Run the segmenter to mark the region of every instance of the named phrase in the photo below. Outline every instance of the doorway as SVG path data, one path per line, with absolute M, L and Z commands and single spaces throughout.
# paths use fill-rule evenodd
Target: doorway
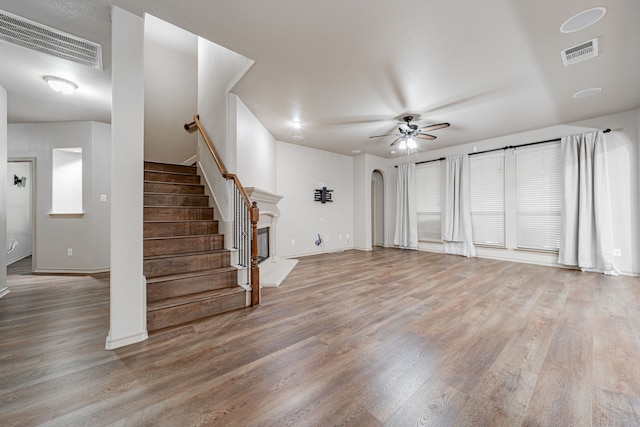
M 384 197 L 384 177 L 381 171 L 375 169 L 372 174 L 371 183 L 371 236 L 372 246 L 385 246 L 385 220 L 384 216 L 385 212 Z
M 7 190 L 7 240 L 6 244 L 7 252 L 7 266 L 27 258 L 31 261 L 33 252 L 34 218 L 33 213 L 35 188 L 34 159 L 9 159 L 7 163 L 7 177 L 8 181 Z

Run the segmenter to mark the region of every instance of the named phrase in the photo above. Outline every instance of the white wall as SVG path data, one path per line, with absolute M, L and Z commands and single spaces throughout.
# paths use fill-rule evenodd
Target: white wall
M 184 123 L 191 122 L 197 111 L 198 55 L 198 37 L 184 30 L 150 15 L 145 15 L 144 59 L 145 69 L 144 94 L 144 121 L 145 141 L 144 156 L 145 160 L 170 163 L 181 163 L 196 155 L 197 141 L 197 134 L 186 132 L 183 127 Z
M 33 187 L 32 170 L 32 162 L 26 161 L 9 161 L 7 167 L 7 201 L 6 205 L 7 209 L 7 224 L 6 228 L 8 247 L 15 241 L 15 245 L 10 253 L 7 253 L 7 264 L 11 264 L 32 254 L 32 191 Z M 18 186 L 14 185 L 14 176 L 21 178 L 26 178 L 25 186 Z
M 245 187 L 254 187 L 274 193 L 276 192 L 276 140 L 253 114 L 238 96 L 232 94 L 229 99 L 232 112 L 235 108 L 235 123 L 237 147 L 237 164 L 236 173 Z
M 638 127 L 638 110 L 605 116 L 528 132 L 480 141 L 455 147 L 432 151 L 398 159 L 394 159 L 393 164 L 404 163 L 408 161 L 417 162 L 456 154 L 473 152 L 474 148 L 478 151 L 556 138 L 566 135 L 581 133 L 597 129 L 611 128 L 613 132 L 606 134 L 614 225 L 614 247 L 621 250 L 622 256 L 615 258 L 616 267 L 624 274 L 640 274 L 640 232 L 639 177 L 638 168 L 640 161 Z M 557 255 L 509 249 L 497 249 L 477 247 L 478 256 L 483 257 L 551 265 L 556 265 Z M 422 242 L 421 249 L 437 251 L 442 251 L 441 245 Z M 508 181 L 506 191 L 514 191 L 513 187 L 514 183 Z M 393 211 L 389 214 L 395 216 Z
M 0 84 L 0 177 L 6 177 L 7 173 L 7 94 L 5 89 Z M 7 242 L 6 227 L 6 179 L 0 179 L 0 242 Z M 0 250 L 0 297 L 7 293 L 7 281 L 6 270 L 7 260 L 6 249 Z
M 200 37 L 198 43 L 198 111 L 202 125 L 213 142 L 222 162 L 230 173 L 236 173 L 236 142 L 234 138 L 229 138 L 230 113 L 229 98 L 229 93 L 239 80 L 243 77 L 253 64 L 252 60 Z M 221 178 L 213 159 L 203 142 L 199 137 L 198 148 L 199 165 L 207 182 L 212 189 L 221 221 L 227 222 L 231 220 L 231 207 L 228 182 Z
M 111 210 L 111 166 L 112 162 L 111 153 L 112 148 L 111 125 L 93 122 L 91 127 L 93 144 L 92 148 L 93 154 L 90 160 L 93 173 L 90 190 L 91 198 L 84 202 L 90 206 L 90 215 L 94 224 L 92 230 L 91 241 L 101 243 L 92 245 L 91 258 L 92 265 L 105 265 L 104 269 L 110 268 Z
M 348 234 L 353 239 L 354 229 L 354 220 L 353 211 L 354 203 L 353 158 L 346 156 L 283 142 L 277 142 L 277 193 L 284 197 L 278 204 L 281 214 L 278 224 L 278 248 L 280 257 L 290 257 L 314 254 L 351 248 L 354 244 L 346 239 Z M 314 201 L 314 190 L 319 188 L 319 184 L 323 184 L 329 189 L 334 190 L 332 194 L 333 202 L 324 204 Z M 324 240 L 328 235 L 325 245 L 315 246 L 318 231 Z
M 379 157 L 367 154 L 363 154 L 354 158 L 354 247 L 363 250 L 371 250 L 373 244 L 371 223 L 372 219 L 371 210 L 372 202 L 371 193 L 372 189 L 371 182 L 373 171 L 378 170 L 382 175 L 384 183 L 384 203 L 385 207 L 384 222 L 384 245 L 389 246 L 393 240 L 393 235 L 395 216 L 395 190 L 396 180 L 393 166 L 389 166 L 389 161 Z
M 109 243 L 108 235 L 103 233 L 102 229 L 109 229 L 108 204 L 98 202 L 100 195 L 93 193 L 94 185 L 109 189 L 110 170 L 103 167 L 105 162 L 104 153 L 110 146 L 110 125 L 92 122 L 67 122 L 57 123 L 8 124 L 8 155 L 13 158 L 36 158 L 35 182 L 33 188 L 36 194 L 35 201 L 35 244 L 33 256 L 34 272 L 54 272 L 89 273 L 109 270 L 109 258 L 107 254 Z M 52 149 L 57 148 L 82 148 L 83 165 L 82 169 L 83 183 L 83 213 L 76 215 L 52 215 Z M 68 256 L 68 249 L 72 249 L 72 256 Z
M 106 344 L 106 349 L 113 349 L 147 339 L 146 322 L 146 286 L 143 274 L 143 192 L 144 128 L 144 24 L 143 19 L 114 6 L 112 12 L 112 140 L 111 157 L 112 161 L 111 190 L 111 229 L 110 324 L 110 329 Z
M 372 245 L 377 246 L 384 246 L 385 241 L 384 236 L 385 229 L 384 226 L 384 209 L 385 185 L 383 176 L 381 172 L 374 172 L 372 175 L 372 180 L 371 184 L 372 188 L 371 196 L 372 208 Z

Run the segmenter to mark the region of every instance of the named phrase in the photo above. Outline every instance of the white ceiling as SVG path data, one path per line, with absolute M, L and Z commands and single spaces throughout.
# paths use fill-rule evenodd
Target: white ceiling
M 325 0 L 321 1 L 289 0 L 215 0 L 158 1 L 154 0 L 3 0 L 0 9 L 102 44 L 105 70 L 99 71 L 0 42 L 0 84 L 8 90 L 9 122 L 87 120 L 110 122 L 110 8 L 111 4 L 140 15 L 146 12 L 255 60 L 255 64 L 234 91 L 278 140 L 291 142 L 291 120 L 303 122 L 303 144 L 351 156 L 354 149 L 388 158 L 392 138 L 368 139 L 372 135 L 393 133 L 398 119 L 409 112 L 420 118 L 423 125 L 450 121 L 451 127 L 433 132 L 439 139 L 419 142 L 418 152 L 566 123 L 640 107 L 640 2 L 636 0 L 546 0 L 534 1 L 488 0 L 480 2 L 457 0 Z M 606 16 L 591 27 L 571 34 L 563 34 L 558 29 L 566 19 L 583 10 L 600 5 L 607 8 Z M 598 36 L 600 53 L 599 57 L 564 68 L 559 51 Z M 81 88 L 71 97 L 50 92 L 41 78 L 49 73 L 75 81 Z M 572 99 L 573 92 L 593 87 L 602 87 L 601 94 L 583 99 Z

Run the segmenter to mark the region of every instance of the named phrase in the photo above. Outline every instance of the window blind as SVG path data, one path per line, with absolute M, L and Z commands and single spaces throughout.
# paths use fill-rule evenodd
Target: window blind
M 470 180 L 470 192 L 471 214 L 473 233 L 473 241 L 477 244 L 505 247 L 505 200 L 504 195 L 505 191 L 504 178 L 504 152 L 471 157 L 469 166 Z
M 515 150 L 516 166 L 517 206 L 517 230 L 516 243 L 518 248 L 533 249 L 555 251 L 559 250 L 560 230 L 562 171 L 562 156 L 559 142 L 534 146 Z
M 418 237 L 420 241 L 441 241 L 440 173 L 440 162 L 433 162 L 425 164 L 416 165 L 416 189 L 418 222 Z

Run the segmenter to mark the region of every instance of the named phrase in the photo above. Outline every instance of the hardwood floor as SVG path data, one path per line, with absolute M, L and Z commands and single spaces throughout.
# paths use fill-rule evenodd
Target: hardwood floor
M 225 314 L 185 326 L 152 333 L 148 341 L 113 351 L 103 350 L 109 326 L 108 276 L 51 276 L 9 275 L 10 293 L 0 300 L 0 425 L 103 426 L 185 426 L 198 425 L 237 426 L 640 426 L 640 282 L 637 278 L 604 276 L 561 269 L 419 252 L 377 248 L 371 252 L 352 251 L 304 257 L 279 288 L 264 288 L 261 306 Z

